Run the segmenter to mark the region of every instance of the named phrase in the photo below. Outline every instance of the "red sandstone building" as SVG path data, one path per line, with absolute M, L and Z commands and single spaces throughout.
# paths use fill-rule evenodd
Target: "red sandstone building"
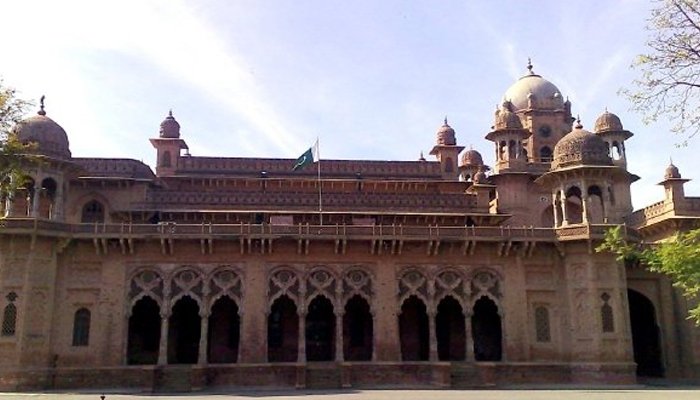
M 633 213 L 629 186 L 638 178 L 626 169 L 625 141 L 632 137 L 615 115 L 606 111 L 595 122 L 593 132 L 585 131 L 556 86 L 535 73 L 531 71 L 509 88 L 486 138 L 495 144 L 495 164 L 489 169 L 475 150 L 463 151 L 447 121 L 438 130 L 432 161 L 364 161 L 324 160 L 321 181 L 314 167 L 292 172 L 294 160 L 191 156 L 172 113 L 162 122 L 159 137 L 150 140 L 157 153 L 156 171 L 133 159 L 72 158 L 66 132 L 42 110 L 16 127 L 22 140 L 36 142 L 45 162 L 29 170 L 30 184 L 2 202 L 4 216 L 0 230 L 0 389 L 128 386 L 149 389 L 191 389 L 212 386 L 357 387 L 399 385 L 472 386 L 529 382 L 634 382 L 636 376 L 697 377 L 700 366 L 700 331 L 686 320 L 687 304 L 665 277 L 616 262 L 613 256 L 593 251 L 608 227 L 624 223 L 631 237 L 655 242 L 698 224 L 700 199 L 685 196 L 678 168 L 668 167 L 663 183 L 665 200 Z M 323 195 L 323 214 L 319 213 L 319 184 Z

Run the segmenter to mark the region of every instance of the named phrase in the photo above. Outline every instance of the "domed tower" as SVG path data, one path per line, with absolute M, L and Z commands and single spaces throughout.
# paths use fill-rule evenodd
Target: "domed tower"
M 71 154 L 67 134 L 61 126 L 46 115 L 44 101 L 46 97 L 42 96 L 40 100 L 40 110 L 33 116 L 21 121 L 12 129 L 22 143 L 33 145 L 32 152 L 42 160 L 27 169 L 27 178 L 23 188 L 6 200 L 5 215 L 9 217 L 18 216 L 63 220 L 65 186 L 68 180 L 68 174 L 75 168 L 71 161 Z
M 658 184 L 665 188 L 665 203 L 673 203 L 673 209 L 678 210 L 682 209 L 685 205 L 686 201 L 684 190 L 684 184 L 690 180 L 688 179 L 683 179 L 677 167 L 671 162 L 665 171 L 664 180 Z
M 438 130 L 436 134 L 436 144 L 431 151 L 430 154 L 436 156 L 437 161 L 440 162 L 441 166 L 442 174 L 445 179 L 452 179 L 457 180 L 459 175 L 458 164 L 458 155 L 465 148 L 462 146 L 457 146 L 455 130 L 448 124 L 447 118 L 445 118 L 443 124 Z
M 534 73 L 532 63 L 528 60 L 528 73 L 517 81 L 505 92 L 504 100 L 510 104 L 509 110 L 519 116 L 524 129 L 530 132 L 529 138 L 525 142 L 525 150 L 528 159 L 537 162 L 550 162 L 554 145 L 570 130 L 573 119 L 571 115 L 571 105 L 569 101 L 564 99 L 558 88 L 553 84 L 539 75 Z
M 167 117 L 161 122 L 160 127 L 159 138 L 153 138 L 149 140 L 157 152 L 156 176 L 166 176 L 173 175 L 177 169 L 181 158 L 181 150 L 189 150 L 184 140 L 180 139 L 180 125 L 173 116 L 171 109 Z
M 594 128 L 595 133 L 601 137 L 606 143 L 609 150 L 609 154 L 612 159 L 614 164 L 626 168 L 626 154 L 624 141 L 633 136 L 631 132 L 624 130 L 623 126 L 619 117 L 607 110 L 597 118 Z
M 600 136 L 583 129 L 579 119 L 577 120 L 573 130 L 557 143 L 554 149 L 552 165 L 550 170 L 535 181 L 551 191 L 554 227 L 561 227 L 573 224 L 589 224 L 622 223 L 624 217 L 632 211 L 631 198 L 628 186 L 639 177 L 630 174 L 623 168 L 613 164 L 606 142 Z
M 524 171 L 527 165 L 527 153 L 523 146 L 523 141 L 531 135 L 523 126 L 520 117 L 512 111 L 513 107 L 512 103 L 505 100 L 501 107 L 496 110 L 493 130 L 486 135 L 486 139 L 495 143 L 496 153 L 496 160 L 494 169 L 495 173 L 500 173 L 506 171 Z
M 459 166 L 460 174 L 460 180 L 473 182 L 476 174 L 480 171 L 488 171 L 490 168 L 484 164 L 482 155 L 476 150 L 472 148 L 462 153 Z

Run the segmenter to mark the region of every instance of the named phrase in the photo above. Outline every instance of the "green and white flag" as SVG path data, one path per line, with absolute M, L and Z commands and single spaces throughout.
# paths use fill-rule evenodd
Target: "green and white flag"
M 312 147 L 311 147 L 298 158 L 295 163 L 292 170 L 294 171 L 305 168 L 306 166 L 318 161 L 319 160 L 318 143 L 318 138 Z

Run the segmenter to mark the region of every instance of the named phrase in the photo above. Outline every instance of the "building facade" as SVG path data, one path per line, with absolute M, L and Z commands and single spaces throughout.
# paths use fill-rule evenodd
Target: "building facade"
M 0 227 L 0 390 L 80 387 L 133 387 L 158 390 L 188 390 L 211 386 L 356 387 L 395 385 L 466 387 L 525 382 L 634 382 L 639 377 L 697 378 L 700 367 L 700 330 L 686 320 L 688 305 L 666 278 L 595 251 L 607 229 L 622 224 L 630 240 L 658 241 L 699 225 L 700 198 L 686 197 L 678 168 L 669 165 L 664 178 L 665 200 L 633 213 L 629 186 L 638 178 L 627 170 L 625 141 L 632 137 L 615 115 L 606 111 L 595 122 L 593 132 L 586 131 L 557 87 L 530 69 L 508 89 L 486 137 L 495 147 L 495 164 L 488 168 L 479 152 L 459 146 L 447 119 L 437 132 L 432 161 L 369 161 L 323 160 L 320 180 L 315 166 L 293 172 L 294 159 L 192 157 L 171 112 L 161 124 L 159 135 L 150 141 L 158 156 L 155 171 L 137 160 L 71 157 L 67 133 L 42 110 L 16 127 L 21 140 L 36 143 L 42 162 L 28 169 L 28 184 L 1 202 L 4 218 Z

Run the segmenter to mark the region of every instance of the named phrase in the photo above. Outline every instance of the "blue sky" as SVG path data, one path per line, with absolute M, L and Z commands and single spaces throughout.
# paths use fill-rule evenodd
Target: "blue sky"
M 632 186 L 636 209 L 663 198 L 659 182 L 671 156 L 685 178 L 697 178 L 685 186 L 688 193 L 700 196 L 700 173 L 693 170 L 698 162 L 692 158 L 698 138 L 682 149 L 674 145 L 681 140 L 671 134 L 665 121 L 646 126 L 617 92 L 638 75 L 628 67 L 636 55 L 644 51 L 645 26 L 651 3 L 639 0 L 581 1 L 441 1 L 227 0 L 195 1 L 173 0 L 70 1 L 0 0 L 2 38 L 14 38 L 3 43 L 0 72 L 6 84 L 20 89 L 22 97 L 35 100 L 45 93 L 47 114 L 67 129 L 74 157 L 122 157 L 139 159 L 153 166 L 155 154 L 147 139 L 157 136 L 159 125 L 171 107 L 193 155 L 226 156 L 297 157 L 320 136 L 322 158 L 413 160 L 433 146 L 436 131 L 445 115 L 457 133 L 458 143 L 481 151 L 487 164 L 493 164 L 492 145 L 483 138 L 493 121 L 493 112 L 508 87 L 526 72 L 527 58 L 531 56 L 535 72 L 556 84 L 589 130 L 605 107 L 620 116 L 625 127 L 636 135 L 627 144 L 629 169 L 643 178 Z

